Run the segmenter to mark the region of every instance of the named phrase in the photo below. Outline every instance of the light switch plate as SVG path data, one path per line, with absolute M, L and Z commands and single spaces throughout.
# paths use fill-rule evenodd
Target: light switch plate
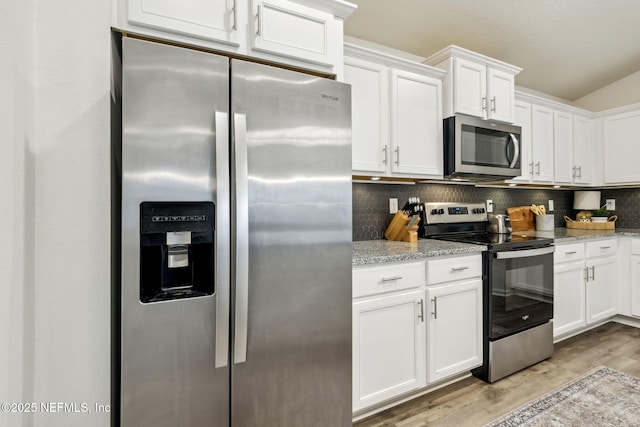
M 494 209 L 494 207 L 492 199 L 487 199 L 486 202 L 486 209 L 487 213 L 492 213 Z
M 395 214 L 398 210 L 398 199 L 396 198 L 390 198 L 389 201 L 389 213 L 391 214 Z
M 554 202 L 553 200 L 549 200 L 548 203 L 548 210 L 549 212 L 553 212 L 554 210 Z
M 606 209 L 610 211 L 616 210 L 615 209 L 615 199 L 606 199 Z

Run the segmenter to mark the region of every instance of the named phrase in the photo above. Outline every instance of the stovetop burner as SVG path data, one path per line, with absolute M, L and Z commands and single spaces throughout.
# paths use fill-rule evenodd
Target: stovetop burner
M 425 203 L 424 224 L 421 231 L 421 236 L 434 239 L 464 243 L 486 245 L 491 250 L 504 250 L 546 246 L 553 244 L 553 239 L 544 237 L 533 236 L 523 233 L 500 234 L 487 232 L 488 218 L 484 204 L 472 203 Z

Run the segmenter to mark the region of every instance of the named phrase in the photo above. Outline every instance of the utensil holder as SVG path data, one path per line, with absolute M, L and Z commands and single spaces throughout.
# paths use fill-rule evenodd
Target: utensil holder
M 536 230 L 543 231 L 554 231 L 554 214 L 547 214 L 545 215 L 537 215 L 535 219 L 536 219 Z
M 417 242 L 418 238 L 417 232 L 419 227 L 418 228 L 419 218 L 410 229 L 407 225 L 411 219 L 408 216 L 400 211 L 398 211 L 385 231 L 384 235 L 387 240 L 411 242 L 409 243 Z

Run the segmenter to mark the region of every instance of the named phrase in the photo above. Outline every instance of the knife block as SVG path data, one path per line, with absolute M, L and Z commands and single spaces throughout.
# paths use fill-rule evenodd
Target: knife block
M 419 218 L 410 229 L 407 225 L 411 219 L 408 216 L 400 211 L 397 211 L 394 217 L 384 233 L 385 238 L 388 240 L 410 242 L 410 243 L 417 242 L 418 238 L 417 232 L 419 227 L 418 228 Z

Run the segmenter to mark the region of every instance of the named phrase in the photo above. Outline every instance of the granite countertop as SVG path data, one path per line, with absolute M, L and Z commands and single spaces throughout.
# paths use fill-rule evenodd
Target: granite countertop
M 412 243 L 382 240 L 353 241 L 352 266 L 399 261 L 418 260 L 432 257 L 462 254 L 475 254 L 487 250 L 487 246 L 443 241 L 428 239 L 419 239 L 417 243 Z M 571 229 L 560 227 L 550 231 L 536 231 L 516 232 L 517 234 L 530 235 L 553 238 L 555 243 L 567 243 L 572 241 L 591 240 L 617 236 L 640 237 L 640 229 L 591 230 Z
M 415 243 L 411 243 L 394 241 L 380 240 L 357 241 L 353 242 L 353 253 L 352 266 L 398 261 L 418 260 L 430 257 L 461 254 L 475 254 L 487 250 L 486 246 L 482 245 L 468 244 L 435 240 L 431 239 L 420 239 Z

